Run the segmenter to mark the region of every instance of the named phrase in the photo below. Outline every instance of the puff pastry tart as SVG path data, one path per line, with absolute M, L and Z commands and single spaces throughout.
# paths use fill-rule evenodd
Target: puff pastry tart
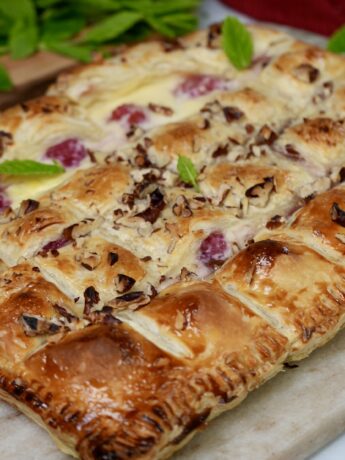
M 132 46 L 103 62 L 82 67 L 60 77 L 44 97 L 7 110 L 0 115 L 0 152 L 3 160 L 28 158 L 43 161 L 59 160 L 67 172 L 53 179 L 1 179 L 0 192 L 0 395 L 47 429 L 64 452 L 85 460 L 165 459 L 185 444 L 208 420 L 240 403 L 247 394 L 280 371 L 285 361 L 300 359 L 330 339 L 345 323 L 345 169 L 345 59 L 296 40 L 282 33 L 251 25 L 255 51 L 251 67 L 241 72 L 233 68 L 220 47 L 220 26 L 215 26 L 171 42 L 158 41 Z M 198 172 L 198 188 L 184 184 L 176 170 L 179 154 L 191 159 Z

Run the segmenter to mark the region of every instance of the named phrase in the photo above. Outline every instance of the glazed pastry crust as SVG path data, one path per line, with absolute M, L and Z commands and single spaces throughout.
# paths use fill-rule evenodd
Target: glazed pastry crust
M 0 217 L 0 397 L 13 404 L 47 429 L 64 452 L 84 460 L 167 459 L 214 417 L 240 403 L 253 390 L 280 371 L 285 361 L 300 359 L 328 341 L 345 323 L 345 271 L 344 264 L 345 188 L 340 183 L 344 175 L 344 90 L 345 58 L 297 41 L 283 33 L 256 26 L 248 27 L 254 41 L 254 57 L 250 68 L 240 72 L 231 65 L 221 48 L 220 25 L 172 41 L 147 42 L 121 49 L 108 60 L 77 68 L 64 75 L 49 89 L 48 95 L 5 111 L 0 117 L 0 154 L 3 159 L 29 158 L 44 161 L 62 161 L 67 171 L 57 178 L 0 179 L 0 204 L 4 209 Z M 198 174 L 194 187 L 181 179 L 177 167 L 179 155 L 190 158 Z

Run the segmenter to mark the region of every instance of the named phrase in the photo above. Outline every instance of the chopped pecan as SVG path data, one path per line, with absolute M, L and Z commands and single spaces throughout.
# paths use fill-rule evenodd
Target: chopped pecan
M 28 200 L 23 200 L 21 203 L 19 211 L 19 215 L 24 215 L 29 214 L 29 213 L 34 211 L 39 208 L 40 203 L 38 201 L 31 199 L 26 199 Z
M 21 323 L 23 327 L 25 335 L 31 337 L 43 335 L 52 335 L 57 333 L 63 330 L 66 326 L 59 320 L 54 318 L 50 319 L 37 315 L 22 314 L 20 318 Z
M 78 262 L 86 269 L 90 271 L 94 270 L 99 266 L 101 262 L 101 255 L 95 252 L 85 251 L 77 256 L 76 257 L 77 262 Z
M 228 123 L 238 120 L 244 116 L 244 112 L 239 109 L 239 108 L 231 106 L 225 106 L 227 107 L 223 107 L 223 111 L 225 118 Z
M 133 286 L 135 284 L 136 280 L 129 276 L 122 274 L 118 274 L 117 277 L 115 284 L 116 284 L 116 288 L 117 292 L 122 293 L 128 292 Z
M 152 103 L 149 103 L 148 107 L 152 112 L 160 114 L 166 116 L 172 116 L 174 112 L 170 107 L 165 106 Z
M 261 145 L 265 144 L 270 145 L 278 138 L 277 134 L 267 125 L 265 124 L 260 130 L 257 135 L 256 140 L 256 145 Z
M 197 275 L 193 272 L 189 271 L 186 267 L 182 267 L 181 272 L 180 270 L 180 275 L 179 277 L 181 281 L 190 281 L 197 278 Z
M 344 211 L 340 208 L 339 204 L 335 202 L 332 206 L 330 210 L 330 213 L 332 221 L 343 227 L 345 227 L 345 211 Z
M 312 83 L 316 81 L 319 77 L 320 75 L 320 71 L 315 67 L 308 63 L 304 63 L 296 67 L 293 71 L 294 76 L 299 80 L 302 81 L 306 83 Z
M 7 147 L 13 144 L 13 138 L 12 134 L 4 131 L 0 130 L 0 157 L 2 156 L 4 152 Z
M 84 314 L 87 315 L 91 312 L 91 310 L 94 305 L 99 303 L 100 299 L 99 294 L 93 286 L 89 286 L 84 292 Z
M 207 47 L 211 49 L 217 48 L 219 47 L 218 42 L 219 38 L 221 34 L 221 25 L 220 23 L 216 23 L 209 26 L 207 37 Z
M 114 252 L 109 252 L 108 255 L 108 262 L 110 266 L 112 266 L 116 263 L 118 262 L 119 258 L 118 254 Z
M 59 315 L 60 315 L 68 321 L 69 323 L 73 321 L 76 321 L 78 318 L 68 311 L 63 307 L 57 304 L 54 304 L 53 307 Z
M 190 206 L 188 201 L 184 195 L 179 195 L 181 196 L 178 196 L 172 208 L 174 215 L 180 217 L 178 216 L 185 217 L 189 217 L 193 214 Z
M 229 144 L 224 144 L 226 145 L 220 145 L 213 151 L 212 156 L 213 158 L 217 158 L 222 156 L 226 156 L 229 152 Z
M 254 206 L 263 207 L 267 205 L 271 192 L 275 189 L 274 182 L 274 177 L 266 177 L 263 182 L 258 183 L 246 190 L 245 195 L 248 198 L 250 198 L 251 202 Z
M 274 215 L 266 224 L 266 228 L 270 230 L 272 230 L 279 227 L 283 224 L 285 220 L 282 216 L 278 215 Z
M 110 303 L 114 303 L 115 307 L 118 308 L 126 308 L 137 309 L 143 306 L 148 304 L 150 302 L 151 298 L 143 292 L 141 291 L 134 291 L 115 298 L 116 299 Z
M 150 206 L 145 210 L 135 215 L 139 217 L 152 224 L 157 220 L 161 212 L 165 206 L 164 195 L 160 192 L 159 188 L 156 188 L 150 195 Z
M 134 194 L 128 193 L 124 193 L 122 196 L 121 200 L 123 204 L 127 205 L 130 208 L 128 209 L 133 209 L 135 202 L 135 198 L 136 198 Z
M 300 154 L 295 148 L 295 147 L 290 144 L 286 144 L 288 145 L 285 145 L 285 155 L 292 159 L 297 160 L 301 159 L 302 158 Z

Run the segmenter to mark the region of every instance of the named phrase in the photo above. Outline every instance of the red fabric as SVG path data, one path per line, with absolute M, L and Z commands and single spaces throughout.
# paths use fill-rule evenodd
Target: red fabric
M 223 0 L 224 3 L 243 13 L 253 17 L 259 20 L 274 22 L 312 31 L 327 36 L 331 35 L 334 31 L 345 23 L 345 0 L 288 0 L 284 1 L 276 0 Z

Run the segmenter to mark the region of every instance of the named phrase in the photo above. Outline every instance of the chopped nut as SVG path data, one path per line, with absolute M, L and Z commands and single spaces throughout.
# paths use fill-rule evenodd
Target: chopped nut
M 250 203 L 256 206 L 261 207 L 265 207 L 267 204 L 272 191 L 275 189 L 273 177 L 264 178 L 264 181 L 253 186 L 246 190 L 245 196 L 250 199 Z
M 89 286 L 84 292 L 84 314 L 87 315 L 91 312 L 91 310 L 94 305 L 95 304 L 99 303 L 100 299 L 99 294 L 93 286 Z
M 226 121 L 229 123 L 233 122 L 238 120 L 244 116 L 244 112 L 237 108 L 238 107 L 229 106 L 225 106 L 227 107 L 223 107 L 223 111 Z
M 338 204 L 339 203 L 333 203 L 332 207 L 331 208 L 330 213 L 332 221 L 343 227 L 345 227 L 345 211 L 342 210 Z
M 294 76 L 301 81 L 305 82 L 306 83 L 311 83 L 315 82 L 318 78 L 320 74 L 319 70 L 308 63 L 304 63 L 295 68 L 293 71 Z
M 20 216 L 28 214 L 31 212 L 32 212 L 39 208 L 40 203 L 37 201 L 32 199 L 28 199 L 22 201 L 20 206 L 19 213 Z
M 145 210 L 135 215 L 139 217 L 152 224 L 157 220 L 161 212 L 165 208 L 165 203 L 163 194 L 160 191 L 158 187 L 150 195 L 150 206 Z
M 60 321 L 54 318 L 50 319 L 42 317 L 37 315 L 33 315 L 23 314 L 20 318 L 24 331 L 25 335 L 32 337 L 42 335 L 52 335 L 57 333 L 61 331 L 67 327 Z
M 113 252 L 109 252 L 108 255 L 108 262 L 110 266 L 113 266 L 117 261 L 118 263 L 119 258 L 118 254 Z
M 184 195 L 179 195 L 181 196 L 178 196 L 175 203 L 172 208 L 173 212 L 175 216 L 188 217 L 189 217 L 193 214 L 190 206 L 188 201 Z
M 115 283 L 117 292 L 122 293 L 128 292 L 133 286 L 135 284 L 136 280 L 129 276 L 122 274 L 118 274 Z
M 257 145 L 261 145 L 265 144 L 270 145 L 278 138 L 277 134 L 267 125 L 265 124 L 260 130 L 256 138 L 256 143 Z
M 150 103 L 149 103 L 148 107 L 152 112 L 167 116 L 169 116 L 173 115 L 174 111 L 169 107 L 161 105 Z

